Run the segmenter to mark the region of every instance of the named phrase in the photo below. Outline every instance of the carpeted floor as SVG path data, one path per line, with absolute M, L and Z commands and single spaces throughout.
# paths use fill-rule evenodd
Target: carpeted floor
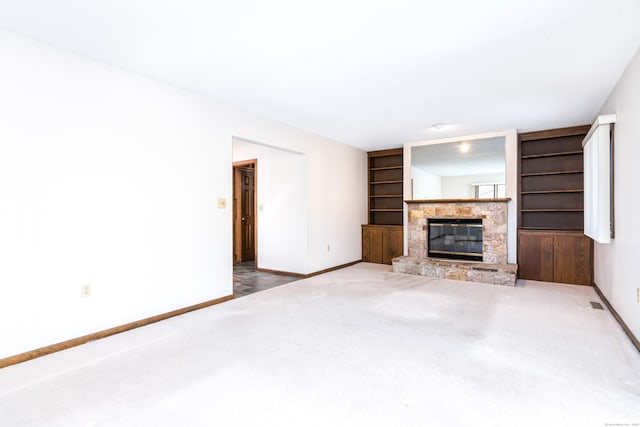
M 533 282 L 514 288 L 435 279 L 391 273 L 386 265 L 362 264 L 271 289 L 42 358 L 0 370 L 0 424 L 4 426 L 510 426 L 584 426 L 629 425 L 640 422 L 640 357 L 609 312 L 591 308 L 590 301 L 600 301 L 592 288 Z

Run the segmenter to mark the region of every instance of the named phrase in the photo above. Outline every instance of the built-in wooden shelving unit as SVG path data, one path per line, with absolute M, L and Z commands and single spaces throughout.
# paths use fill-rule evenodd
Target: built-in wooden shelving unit
M 369 217 L 368 221 L 370 225 L 403 225 L 403 149 L 396 149 L 368 152 L 368 207 Z
M 519 135 L 519 179 L 520 189 L 519 198 L 519 229 L 569 230 L 578 231 L 583 230 L 583 164 L 582 141 L 590 126 L 579 126 L 559 130 L 524 133 Z
M 403 255 L 403 148 L 368 152 L 368 224 L 362 225 L 362 260 L 367 262 L 391 264 L 392 258 Z
M 587 285 L 591 285 L 593 280 L 593 245 L 590 239 L 583 235 L 584 214 L 583 179 L 583 159 L 582 142 L 590 127 L 586 126 L 582 126 L 519 134 L 519 141 L 518 242 L 518 261 L 520 278 Z

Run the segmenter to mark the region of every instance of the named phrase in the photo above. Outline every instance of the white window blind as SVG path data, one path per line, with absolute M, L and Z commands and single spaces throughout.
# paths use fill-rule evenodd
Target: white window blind
M 583 141 L 584 163 L 584 233 L 598 243 L 610 243 L 612 231 L 611 204 L 611 126 L 616 120 L 615 114 L 598 117 Z

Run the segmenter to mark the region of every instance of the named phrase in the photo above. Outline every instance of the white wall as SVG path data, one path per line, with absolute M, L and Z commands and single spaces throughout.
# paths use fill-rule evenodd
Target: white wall
M 233 161 L 257 159 L 257 203 L 259 207 L 257 213 L 257 266 L 261 268 L 298 273 L 307 272 L 307 206 L 302 198 L 306 193 L 307 182 L 306 175 L 306 156 L 301 154 L 262 145 L 234 138 L 233 143 Z
M 442 177 L 442 198 L 475 198 L 475 190 L 472 184 L 484 183 L 493 184 L 505 182 L 505 175 L 502 173 L 496 173 L 492 174 L 482 174 L 458 176 L 452 176 Z
M 0 358 L 29 350 L 232 293 L 232 231 L 231 208 L 217 209 L 216 200 L 221 196 L 231 201 L 232 137 L 236 136 L 303 153 L 307 157 L 306 190 L 299 202 L 307 207 L 307 246 L 306 273 L 360 259 L 360 224 L 366 220 L 366 153 L 287 126 L 208 101 L 203 98 L 4 32 L 0 33 L 0 171 Z M 94 295 L 80 299 L 80 285 L 91 282 Z M 326 251 L 326 243 L 332 243 L 332 251 Z
M 308 261 L 307 272 L 319 271 L 338 265 L 361 259 L 361 225 L 367 222 L 367 153 L 344 145 L 340 145 L 331 150 L 319 150 L 314 153 L 313 163 L 310 156 L 308 163 L 308 189 L 307 193 L 309 238 L 308 243 Z
M 617 113 L 617 121 L 615 125 L 614 161 L 615 209 L 615 237 L 610 244 L 595 244 L 595 282 L 637 338 L 640 338 L 640 305 L 637 292 L 640 285 L 637 270 L 640 236 L 637 220 L 640 204 L 637 185 L 640 180 L 640 169 L 637 164 L 640 157 L 640 83 L 640 51 L 638 51 L 601 110 L 600 114 Z
M 300 196 L 299 203 L 306 204 L 307 220 L 307 257 L 305 274 L 315 272 L 361 259 L 361 225 L 367 222 L 367 156 L 365 152 L 343 144 L 339 144 L 275 122 L 253 118 L 250 123 L 246 120 L 238 122 L 234 119 L 233 125 L 239 130 L 232 133 L 242 139 L 305 154 L 306 158 L 306 191 Z
M 411 171 L 412 199 L 419 200 L 426 200 L 442 198 L 442 181 L 440 176 L 412 166 Z

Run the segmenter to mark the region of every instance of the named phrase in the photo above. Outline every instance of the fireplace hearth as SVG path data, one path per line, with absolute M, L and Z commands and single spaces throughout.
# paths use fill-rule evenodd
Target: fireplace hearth
M 483 230 L 482 219 L 446 218 L 428 218 L 427 239 L 428 244 L 427 251 L 427 257 L 473 261 L 483 261 Z

